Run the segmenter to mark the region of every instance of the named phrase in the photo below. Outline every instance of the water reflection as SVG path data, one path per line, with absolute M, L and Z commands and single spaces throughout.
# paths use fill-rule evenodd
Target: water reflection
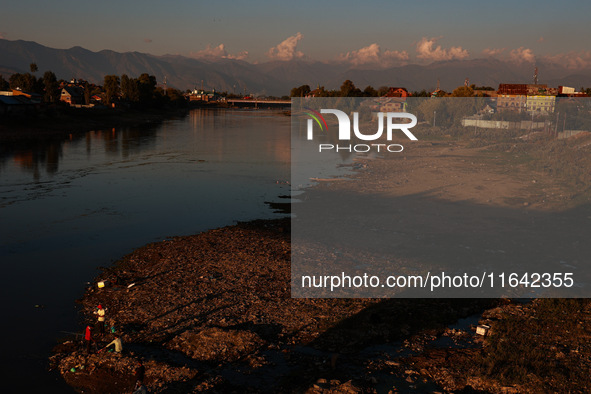
M 91 131 L 83 134 L 72 134 L 60 140 L 52 140 L 30 141 L 2 144 L 0 151 L 0 169 L 5 171 L 17 169 L 32 175 L 33 180 L 40 181 L 44 175 L 51 177 L 57 173 L 64 153 L 79 150 L 82 143 L 84 143 L 86 153 L 88 158 L 103 152 L 109 156 L 127 158 L 146 149 L 154 149 L 158 132 L 166 130 L 166 124 L 161 126 L 155 125 L 149 125 L 138 127 L 130 127 L 106 130 Z M 0 177 L 4 174 L 0 170 Z
M 2 336 L 14 338 L 0 357 L 5 373 L 18 377 L 45 376 L 45 359 L 60 332 L 78 330 L 73 301 L 82 294 L 87 282 L 96 275 L 96 267 L 106 266 L 137 247 L 170 236 L 192 234 L 240 221 L 281 216 L 272 212 L 281 195 L 289 195 L 290 151 L 290 119 L 273 111 L 244 111 L 194 110 L 186 118 L 167 121 L 159 125 L 98 130 L 60 140 L 1 145 L 0 150 L 0 224 L 0 257 L 6 277 L 12 278 L 0 288 L 0 297 L 11 301 L 3 312 L 5 320 L 15 323 L 2 328 Z M 32 308 L 36 304 L 47 305 L 43 311 Z M 35 328 L 34 334 L 27 327 Z

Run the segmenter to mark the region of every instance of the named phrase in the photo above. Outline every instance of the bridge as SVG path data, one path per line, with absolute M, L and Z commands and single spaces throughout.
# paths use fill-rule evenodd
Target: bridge
M 287 107 L 291 106 L 291 100 L 268 100 L 246 99 L 247 100 L 241 99 L 227 99 L 226 101 L 229 105 L 237 107 L 252 107 L 256 108 L 279 107 Z

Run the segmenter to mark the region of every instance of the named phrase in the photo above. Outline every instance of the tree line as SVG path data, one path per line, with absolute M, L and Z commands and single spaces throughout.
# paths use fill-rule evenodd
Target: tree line
M 173 88 L 168 88 L 165 90 L 157 85 L 156 77 L 147 73 L 143 73 L 137 78 L 132 78 L 125 74 L 120 77 L 116 75 L 108 75 L 104 77 L 104 98 L 107 105 L 117 100 L 125 102 L 135 107 L 160 107 L 168 105 L 178 106 L 182 106 L 186 105 L 186 101 L 181 91 Z
M 123 102 L 132 107 L 145 108 L 163 107 L 168 105 L 177 106 L 185 106 L 186 102 L 181 91 L 173 88 L 163 89 L 157 86 L 156 77 L 143 72 L 138 78 L 132 78 L 125 74 L 120 77 L 116 75 L 105 75 L 102 86 L 93 84 L 83 81 L 75 85 L 83 90 L 85 104 L 90 104 L 92 96 L 99 95 L 105 105 L 110 105 L 115 102 Z M 41 77 L 37 77 L 38 67 L 36 63 L 30 63 L 30 72 L 24 73 L 14 73 L 7 80 L 0 74 L 0 90 L 14 89 L 29 93 L 42 95 L 44 103 L 58 103 L 60 99 L 60 87 L 68 86 L 68 82 L 62 79 L 58 80 L 54 72 L 47 70 Z
M 364 90 L 358 89 L 351 80 L 345 80 L 339 90 L 328 90 L 323 86 L 319 86 L 313 91 L 309 85 L 302 85 L 291 89 L 290 97 L 304 97 L 312 93 L 316 97 L 381 97 L 386 95 L 391 88 L 387 86 L 380 86 L 377 90 L 369 84 Z M 492 91 L 496 89 L 488 86 L 477 87 L 474 84 L 469 86 L 459 86 L 450 93 L 440 90 L 436 93 L 438 97 L 474 97 L 476 91 Z M 409 92 L 412 97 L 430 97 L 432 93 L 424 89 L 420 91 Z M 483 96 L 480 92 L 476 96 Z
M 391 88 L 387 86 L 382 86 L 377 89 L 370 85 L 369 85 L 362 90 L 356 86 L 351 80 L 345 80 L 339 90 L 328 90 L 323 86 L 319 86 L 314 90 L 311 89 L 309 85 L 303 85 L 291 89 L 290 97 L 304 97 L 312 93 L 313 93 L 315 97 L 378 97 L 385 96 Z M 416 91 L 411 93 L 413 97 L 428 97 L 432 94 L 424 89 L 421 91 Z
M 26 92 L 41 94 L 43 97 L 44 102 L 52 103 L 59 101 L 59 89 L 60 83 L 57 79 L 56 75 L 51 71 L 46 71 L 42 77 L 37 78 L 34 74 L 38 72 L 38 66 L 34 63 L 30 63 L 30 72 L 26 73 L 16 73 L 11 75 L 7 81 L 0 74 L 0 90 L 19 89 Z

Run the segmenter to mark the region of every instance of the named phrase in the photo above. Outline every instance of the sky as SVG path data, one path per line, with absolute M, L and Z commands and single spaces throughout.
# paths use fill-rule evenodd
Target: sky
M 591 35 L 591 2 L 584 0 L 549 1 L 501 0 L 482 2 L 462 0 L 435 1 L 431 0 L 383 1 L 278 1 L 120 0 L 116 1 L 21 0 L 5 2 L 0 9 L 0 39 L 34 41 L 53 48 L 68 48 L 80 46 L 93 51 L 108 49 L 119 52 L 136 51 L 158 55 L 171 54 L 195 57 L 223 57 L 255 62 L 298 59 L 329 62 L 346 62 L 358 66 L 372 65 L 385 66 L 455 59 L 468 59 L 492 56 L 507 60 L 532 62 L 541 58 L 566 61 L 574 68 L 591 63 L 591 50 L 588 39 Z

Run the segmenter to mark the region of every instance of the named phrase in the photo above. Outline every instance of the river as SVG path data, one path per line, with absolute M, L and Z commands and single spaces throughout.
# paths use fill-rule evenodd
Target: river
M 82 295 L 102 266 L 108 266 L 135 248 L 173 236 L 192 234 L 246 220 L 284 216 L 274 211 L 269 203 L 290 202 L 282 197 L 290 195 L 290 118 L 275 111 L 193 110 L 185 118 L 169 120 L 157 125 L 93 131 L 57 141 L 4 144 L 0 147 L 0 256 L 4 275 L 1 285 L 3 350 L 0 357 L 4 379 L 2 392 L 69 392 L 57 372 L 47 372 L 52 347 L 81 329 L 81 320 L 74 301 Z

